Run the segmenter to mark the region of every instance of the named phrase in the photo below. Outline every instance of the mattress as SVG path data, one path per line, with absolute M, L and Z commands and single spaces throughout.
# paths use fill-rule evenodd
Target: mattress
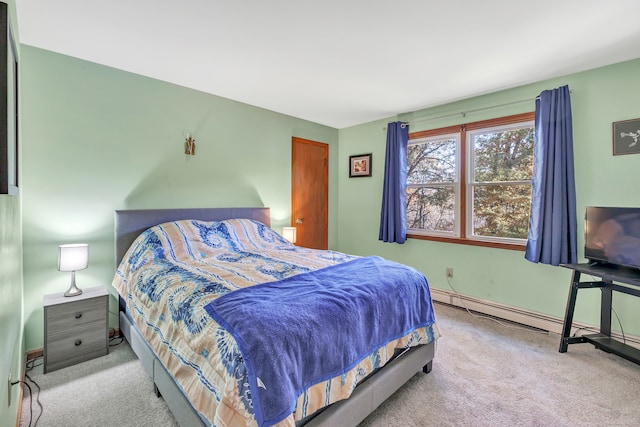
M 235 219 L 231 220 L 207 222 L 186 220 L 167 223 L 150 228 L 136 239 L 118 267 L 112 284 L 126 303 L 128 311 L 134 323 L 200 416 L 211 424 L 222 426 L 265 424 L 256 414 L 251 387 L 252 381 L 236 338 L 231 332 L 214 320 L 206 308 L 212 302 L 237 290 L 285 280 L 292 277 L 355 261 L 358 257 L 333 251 L 313 250 L 294 246 L 265 225 L 253 220 Z M 367 354 L 339 375 L 305 386 L 292 404 L 292 413 L 275 424 L 290 426 L 332 403 L 347 398 L 361 380 L 388 362 L 401 349 L 434 341 L 437 337 L 434 321 L 426 321 L 399 337 L 394 337 Z

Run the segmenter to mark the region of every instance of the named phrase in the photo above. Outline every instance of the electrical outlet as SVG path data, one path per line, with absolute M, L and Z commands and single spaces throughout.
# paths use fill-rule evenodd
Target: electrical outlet
M 12 382 L 12 378 L 11 373 L 9 373 L 8 378 L 8 406 L 11 406 Z
M 447 267 L 446 270 L 446 277 L 449 278 L 453 278 L 453 268 L 451 267 Z

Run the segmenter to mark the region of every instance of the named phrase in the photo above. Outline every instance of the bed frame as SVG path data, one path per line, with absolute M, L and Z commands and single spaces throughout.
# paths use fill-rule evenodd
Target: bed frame
M 419 371 L 426 373 L 431 371 L 435 342 L 411 348 L 375 372 L 357 386 L 350 398 L 336 403 L 298 423 L 307 427 L 355 426 L 361 422 L 382 403 Z M 115 211 L 115 234 L 116 268 L 137 236 L 149 227 L 166 222 L 184 219 L 189 219 L 209 221 L 237 218 L 247 218 L 257 220 L 270 226 L 270 208 L 203 208 L 201 209 L 175 209 L 121 210 Z M 153 380 L 156 394 L 163 398 L 181 427 L 205 426 L 206 422 L 191 405 L 171 376 L 126 314 L 126 306 L 121 297 L 119 301 L 120 311 L 120 330 L 141 362 L 144 368 Z

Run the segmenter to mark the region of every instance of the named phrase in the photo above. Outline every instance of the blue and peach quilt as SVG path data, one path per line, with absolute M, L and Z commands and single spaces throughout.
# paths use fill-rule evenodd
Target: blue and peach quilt
M 376 257 L 357 257 L 333 251 L 321 251 L 294 246 L 264 224 L 252 220 L 235 219 L 211 222 L 184 220 L 157 225 L 142 233 L 131 246 L 117 270 L 112 284 L 124 299 L 133 321 L 201 416 L 215 426 L 244 426 L 265 425 L 294 426 L 295 422 L 334 402 L 348 398 L 359 381 L 390 360 L 397 349 L 428 343 L 438 338 L 426 279 L 414 269 Z M 290 346 L 289 338 L 295 335 L 318 337 L 307 342 L 316 346 Z M 277 327 L 262 329 L 271 339 L 251 332 L 268 323 Z M 320 323 L 318 319 L 332 317 L 338 332 L 330 332 L 330 322 Z M 350 355 L 338 361 L 328 355 L 339 352 Z M 357 331 L 352 337 L 341 335 L 347 330 Z M 346 343 L 355 344 L 348 350 L 338 350 Z M 279 363 L 265 368 L 268 358 Z M 277 337 L 278 328 L 286 332 Z M 312 308 L 319 311 L 313 319 Z M 263 352 L 252 352 L 259 347 Z

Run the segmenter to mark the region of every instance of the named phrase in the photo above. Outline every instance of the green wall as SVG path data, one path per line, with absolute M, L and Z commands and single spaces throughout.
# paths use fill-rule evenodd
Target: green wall
M 329 181 L 329 246 L 337 246 L 337 194 L 338 133 L 335 129 L 167 83 L 23 45 L 23 149 L 24 307 L 26 347 L 31 350 L 43 346 L 43 295 L 67 290 L 71 275 L 57 271 L 57 246 L 64 243 L 89 242 L 89 268 L 76 273 L 78 286 L 110 285 L 114 271 L 113 213 L 116 209 L 182 207 L 266 206 L 271 208 L 272 225 L 277 231 L 290 222 L 291 136 L 328 143 L 330 148 Z M 187 129 L 196 135 L 196 156 L 184 155 L 184 135 Z M 117 325 L 117 316 L 113 313 L 110 324 Z M 116 313 L 117 307 L 112 299 L 111 312 Z
M 21 196 L 0 195 L 0 385 L 0 427 L 14 427 L 18 408 L 19 386 L 13 386 L 11 390 L 11 406 L 8 405 L 7 379 L 10 373 L 13 381 L 20 379 L 22 371 L 25 350 L 23 328 L 23 310 L 22 248 L 21 215 Z M 13 31 L 16 38 L 19 62 L 21 67 L 20 56 L 19 34 L 15 10 L 15 0 L 2 0 L 8 4 L 13 26 Z
M 524 259 L 524 252 L 410 239 L 403 245 L 384 243 L 377 241 L 385 154 L 386 123 L 393 120 L 416 121 L 410 128 L 411 132 L 520 113 L 535 110 L 534 98 L 542 91 L 568 84 L 572 92 L 572 102 L 579 238 L 579 253 L 582 258 L 584 226 L 582 216 L 586 205 L 616 206 L 640 206 L 640 155 L 612 156 L 612 122 L 640 117 L 640 59 L 577 74 L 473 98 L 437 107 L 340 130 L 339 201 L 340 210 L 339 231 L 339 250 L 362 255 L 377 254 L 417 267 L 426 275 L 432 287 L 451 291 L 445 277 L 445 267 L 454 267 L 453 287 L 462 294 L 560 317 L 564 315 L 571 273 L 567 269 L 531 263 Z M 614 297 L 614 308 L 620 316 L 625 332 L 640 335 L 640 299 L 618 294 Z M 578 293 L 575 320 L 595 325 L 599 322 L 599 291 L 583 290 Z M 348 179 L 348 155 L 373 152 L 373 178 Z M 509 103 L 522 100 L 530 101 L 468 114 L 464 119 L 459 115 L 445 119 L 424 121 L 420 120 Z M 612 323 L 615 330 L 617 326 L 615 316 Z
M 22 266 L 20 214 L 20 196 L 14 196 L 0 195 L 0 376 L 2 387 L 0 387 L 0 427 L 15 425 L 19 392 L 19 386 L 12 387 L 12 403 L 10 408 L 7 404 L 7 379 L 10 372 L 13 382 L 21 377 L 24 351 L 23 338 L 22 311 L 23 292 L 22 285 Z M 12 420 L 15 422 L 4 424 Z

